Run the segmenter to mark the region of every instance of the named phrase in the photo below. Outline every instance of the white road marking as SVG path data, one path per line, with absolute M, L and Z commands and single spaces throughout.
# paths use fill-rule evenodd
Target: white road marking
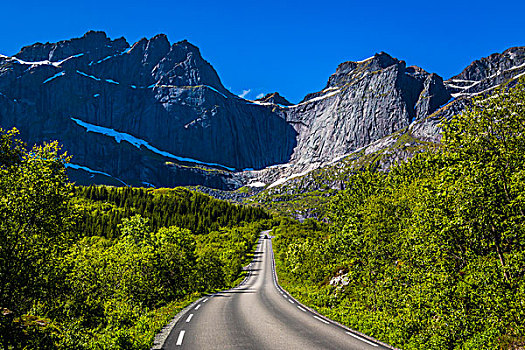
M 328 324 L 330 323 L 325 320 L 317 316 L 313 316 L 314 318 L 326 324 Z
M 186 322 L 187 323 L 189 323 L 191 320 L 193 316 L 193 314 L 190 314 L 187 319 Z
M 177 346 L 181 346 L 182 344 L 185 332 L 184 330 L 181 330 L 178 337 L 176 344 Z
M 195 309 L 196 310 L 198 310 L 201 306 L 201 304 L 200 304 L 196 306 Z
M 375 347 L 378 347 L 378 345 L 370 341 L 368 341 L 368 340 L 358 336 L 350 332 L 345 332 L 349 335 L 355 338 L 371 345 Z
M 294 301 L 290 299 L 289 300 L 290 303 L 294 304 Z
M 298 307 L 301 311 L 306 312 L 306 310 L 300 306 L 298 305 L 297 304 L 297 309 Z
M 207 298 L 203 300 L 203 303 L 207 301 L 209 298 Z

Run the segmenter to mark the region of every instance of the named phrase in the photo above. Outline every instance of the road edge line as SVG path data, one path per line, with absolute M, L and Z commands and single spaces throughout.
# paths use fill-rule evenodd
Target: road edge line
M 353 329 L 327 317 L 321 314 L 315 310 L 303 304 L 296 299 L 287 291 L 279 284 L 279 280 L 276 269 L 273 248 L 273 242 L 270 242 L 271 249 L 271 253 L 274 277 L 278 288 L 284 292 L 284 294 L 301 306 L 313 314 L 318 316 L 331 323 L 343 329 L 356 335 L 364 338 L 370 341 L 392 350 L 402 350 L 393 346 L 378 340 L 368 335 Z
M 172 318 L 172 320 L 158 332 L 155 336 L 153 344 L 150 350 L 162 350 L 164 347 L 166 341 L 178 321 L 184 317 L 186 313 L 199 303 L 205 298 L 203 297 L 200 298 L 184 308 Z

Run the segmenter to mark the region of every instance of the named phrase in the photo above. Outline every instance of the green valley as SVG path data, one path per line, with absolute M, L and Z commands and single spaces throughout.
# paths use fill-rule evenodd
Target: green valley
M 0 343 L 2 348 L 50 349 L 149 349 L 156 333 L 183 307 L 203 293 L 236 285 L 243 274 L 242 266 L 248 264 L 260 231 L 271 226 L 270 216 L 264 210 L 235 205 L 181 188 L 156 190 L 137 188 L 93 187 L 74 187 L 66 178 L 64 163 L 70 159 L 61 152 L 56 142 L 26 150 L 17 137 L 17 130 L 1 131 L 0 186 Z

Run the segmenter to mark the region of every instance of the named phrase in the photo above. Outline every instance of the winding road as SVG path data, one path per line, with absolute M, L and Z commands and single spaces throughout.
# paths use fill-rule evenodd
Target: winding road
M 341 326 L 303 306 L 281 289 L 276 280 L 271 239 L 263 239 L 268 230 L 262 234 L 252 262 L 248 268 L 249 275 L 238 287 L 202 298 L 185 311 L 172 329 L 161 349 L 196 349 L 200 350 L 211 349 L 302 349 L 387 349 L 383 345 Z

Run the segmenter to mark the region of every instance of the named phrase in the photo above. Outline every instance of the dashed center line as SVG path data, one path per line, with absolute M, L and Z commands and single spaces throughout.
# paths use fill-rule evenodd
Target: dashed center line
M 375 347 L 378 347 L 378 345 L 370 341 L 368 341 L 368 340 L 358 336 L 352 333 L 347 331 L 346 333 L 351 336 L 366 343 L 371 345 Z
M 313 316 L 314 318 L 326 324 L 329 324 L 329 322 L 317 316 Z
M 292 299 L 293 298 L 288 296 L 278 285 L 276 279 L 275 271 L 275 267 L 273 266 L 273 282 L 276 288 L 282 296 L 292 304 L 296 304 Z M 372 342 L 368 340 L 350 332 L 346 331 L 344 332 L 353 337 L 374 347 L 378 347 L 378 344 Z M 180 330 L 176 343 L 176 346 L 181 346 L 185 335 L 185 330 Z M 211 295 L 205 298 L 201 303 L 195 306 L 194 310 L 199 310 L 203 303 L 207 302 L 211 297 L 216 295 Z M 313 315 L 313 318 L 324 323 L 328 325 L 330 324 L 330 322 L 316 315 Z M 303 312 L 307 313 L 308 311 L 299 304 L 298 302 L 296 307 Z M 189 323 L 195 314 L 191 313 L 186 319 L 186 323 Z M 245 290 L 239 287 L 244 284 L 245 280 L 240 285 L 234 288 L 236 290 Z M 253 289 L 244 289 L 247 291 L 256 291 Z M 248 267 L 252 266 L 252 262 Z
M 185 332 L 184 330 L 181 330 L 177 339 L 176 346 L 181 346 L 182 344 Z

